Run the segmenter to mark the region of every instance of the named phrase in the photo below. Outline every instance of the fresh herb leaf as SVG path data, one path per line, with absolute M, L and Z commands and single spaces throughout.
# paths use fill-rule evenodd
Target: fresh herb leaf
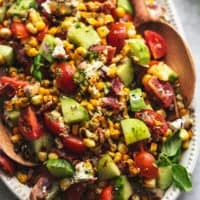
M 86 75 L 84 71 L 79 71 L 75 72 L 75 73 L 73 77 L 73 79 L 75 83 L 79 84 L 83 83 L 86 79 Z
M 97 52 L 93 51 L 88 51 L 86 55 L 85 54 L 85 59 L 91 61 L 98 58 L 98 56 L 99 56 Z
M 169 156 L 164 155 L 166 154 L 160 153 L 158 157 L 158 158 L 157 162 L 156 162 L 158 166 L 168 166 L 172 164 L 172 161 L 167 157 Z
M 41 79 L 42 81 L 42 73 L 40 69 L 43 64 L 42 61 L 42 55 L 40 54 L 36 56 L 33 61 L 33 65 L 31 67 L 31 73 L 36 79 L 40 81 Z
M 174 164 L 172 167 L 172 174 L 173 180 L 176 186 L 182 190 L 186 192 L 191 191 L 192 187 L 192 184 L 187 171 L 184 167 L 178 164 Z

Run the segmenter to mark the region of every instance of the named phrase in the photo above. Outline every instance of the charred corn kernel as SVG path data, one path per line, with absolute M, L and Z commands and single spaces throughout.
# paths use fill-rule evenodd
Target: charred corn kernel
M 75 53 L 76 55 L 85 56 L 87 52 L 87 50 L 83 47 L 78 47 L 75 51 Z
M 190 138 L 190 136 L 187 130 L 183 128 L 181 128 L 179 134 L 180 138 L 184 141 L 188 141 Z
M 96 145 L 95 141 L 91 139 L 88 138 L 84 138 L 83 141 L 84 145 L 89 148 L 94 148 Z
M 120 18 L 124 16 L 126 14 L 125 10 L 121 7 L 117 7 L 115 11 L 116 11 L 116 15 Z
M 21 140 L 21 135 L 19 134 L 14 134 L 16 135 L 12 135 L 10 139 L 11 139 L 12 143 L 16 144 L 17 143 Z
M 71 180 L 67 178 L 63 178 L 65 179 L 61 179 L 59 183 L 60 189 L 63 191 L 67 190 L 71 184 Z
M 4 39 L 7 39 L 11 37 L 12 33 L 10 29 L 8 28 L 1 28 L 0 31 L 0 37 Z
M 51 83 L 50 81 L 46 79 L 47 80 L 42 80 L 41 82 L 41 86 L 45 87 L 49 87 Z
M 33 47 L 38 47 L 38 42 L 36 38 L 35 37 L 31 37 L 28 42 L 29 45 Z
M 87 109 L 90 111 L 94 110 L 94 108 L 92 104 L 90 103 L 87 104 Z
M 120 127 L 120 122 L 119 124 L 118 122 L 114 124 L 114 128 L 116 129 L 120 129 L 121 125 Z
M 52 27 L 48 30 L 48 34 L 53 35 L 55 35 L 57 33 L 58 29 L 57 27 Z
M 53 100 L 53 96 L 51 95 L 44 95 L 43 98 L 43 102 L 46 103 Z
M 43 87 L 40 87 L 39 90 L 39 94 L 44 95 L 49 95 L 50 94 L 50 90 Z
M 41 31 L 45 28 L 46 24 L 41 20 L 35 23 L 36 30 L 37 29 L 39 31 Z
M 127 146 L 123 143 L 119 143 L 118 146 L 118 151 L 123 154 L 125 154 L 129 151 L 128 150 Z
M 114 129 L 112 130 L 111 128 L 110 135 L 111 137 L 115 139 L 118 139 L 120 137 L 121 133 L 118 129 Z
M 93 94 L 93 98 L 96 98 L 97 99 L 101 97 L 101 93 L 99 92 L 95 92 L 97 93 Z
M 91 99 L 90 102 L 94 107 L 98 106 L 98 100 L 94 99 Z
M 105 134 L 105 137 L 108 138 L 110 137 L 110 131 L 111 130 L 107 129 L 104 134 Z
M 142 78 L 142 81 L 143 85 L 146 85 L 150 79 L 151 79 L 152 75 L 147 74 L 143 76 L 145 77 Z
M 38 153 L 38 159 L 43 162 L 47 160 L 47 152 L 41 151 Z
M 58 159 L 59 158 L 57 154 L 55 153 L 49 153 L 48 155 L 48 159 Z
M 38 32 L 36 27 L 31 23 L 30 22 L 26 24 L 26 28 L 30 33 L 35 34 Z
M 179 112 L 181 117 L 182 116 L 189 114 L 189 110 L 184 108 L 182 108 L 182 110 L 181 108 Z
M 38 53 L 39 53 L 37 49 L 33 47 L 34 48 L 29 48 L 26 50 L 26 54 L 30 57 L 36 57 L 34 56 L 38 55 Z
M 126 161 L 131 157 L 127 154 L 123 154 L 122 159 L 124 160 L 122 161 Z
M 129 166 L 129 173 L 132 175 L 136 175 L 140 172 L 138 170 L 135 166 L 131 165 L 133 166 Z
M 166 118 L 166 113 L 164 109 L 160 109 L 156 111 L 156 112 L 162 116 L 164 117 L 162 118 Z
M 107 24 L 113 22 L 114 22 L 114 17 L 113 19 L 112 15 L 108 14 L 104 16 L 104 23 Z
M 102 26 L 97 28 L 97 32 L 101 38 L 105 38 L 108 34 L 109 33 L 109 29 L 105 26 Z
M 122 157 L 122 154 L 120 152 L 116 152 L 114 158 L 114 162 L 117 163 L 120 161 L 121 161 Z
M 83 3 L 79 3 L 78 8 L 78 10 L 82 11 L 86 11 L 87 9 L 85 4 Z
M 156 152 L 158 147 L 157 143 L 153 143 L 155 142 L 151 143 L 150 150 L 152 152 Z
M 64 42 L 63 40 L 63 44 L 65 48 L 67 51 L 73 49 L 74 47 L 74 45 L 65 40 Z
M 28 177 L 27 174 L 26 174 L 22 172 L 17 172 L 17 175 L 16 176 L 19 181 L 24 184 L 25 183 L 28 181 Z
M 190 139 L 192 138 L 193 134 L 193 132 L 191 130 L 189 131 L 188 132 Z
M 77 125 L 72 125 L 72 133 L 73 135 L 77 135 L 79 132 L 79 126 Z
M 114 66 L 110 66 L 108 70 L 107 75 L 110 77 L 114 77 L 116 75 L 117 69 L 115 65 Z
M 102 90 L 104 89 L 104 83 L 103 82 L 99 82 L 96 84 L 96 88 L 101 91 Z
M 31 103 L 34 105 L 41 105 L 43 102 L 43 96 L 41 95 L 36 95 L 32 97 L 31 98 Z
M 183 149 L 185 149 L 185 150 L 189 148 L 189 141 L 184 141 L 182 145 Z
M 129 159 L 125 162 L 129 164 L 127 165 L 131 165 L 129 166 L 134 165 L 134 161 L 131 159 Z
M 156 187 L 156 179 L 145 179 L 144 182 L 144 186 L 147 188 L 151 188 L 151 189 Z
M 168 129 L 165 134 L 165 137 L 167 137 L 171 136 L 173 132 L 172 131 L 171 129 Z
M 108 120 L 109 128 L 112 129 L 113 129 L 114 125 L 114 123 L 110 120 Z

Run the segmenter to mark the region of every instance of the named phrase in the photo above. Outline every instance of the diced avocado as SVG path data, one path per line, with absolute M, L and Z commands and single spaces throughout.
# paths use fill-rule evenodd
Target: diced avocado
M 120 171 L 118 167 L 114 162 L 111 157 L 107 154 L 104 155 L 99 159 L 97 168 L 98 174 L 100 180 L 104 180 L 111 179 L 120 175 Z
M 63 159 L 50 159 L 48 160 L 46 165 L 48 170 L 53 176 L 62 178 L 65 177 L 69 177 L 73 176 L 74 172 L 74 168 L 72 164 L 67 161 Z
M 7 45 L 0 45 L 0 57 L 2 57 L 5 63 L 5 64 L 10 65 L 13 63 L 14 54 L 13 53 L 13 48 Z
M 12 4 L 10 8 L 8 10 L 8 14 L 12 16 L 26 17 L 28 13 L 28 10 L 31 8 L 35 8 L 36 6 L 36 1 L 34 0 L 17 0 L 16 2 Z
M 130 183 L 129 182 L 126 176 L 120 176 L 116 178 L 114 184 L 114 199 L 117 200 L 128 200 L 133 193 L 133 190 Z
M 150 52 L 148 48 L 143 39 L 129 39 L 128 42 L 129 45 L 131 50 L 130 50 L 132 58 L 133 56 L 134 61 L 140 65 L 144 65 L 144 66 L 149 64 L 150 60 Z
M 117 6 L 122 8 L 127 12 L 131 14 L 133 14 L 133 7 L 130 1 L 131 0 L 118 0 L 117 2 Z
M 7 7 L 4 6 L 0 7 L 0 21 L 1 23 L 4 19 L 6 12 L 6 8 Z
M 94 28 L 90 26 L 86 26 L 85 24 L 79 22 L 79 23 L 74 24 L 69 30 L 68 33 L 68 37 L 69 41 L 77 46 L 81 46 L 85 48 L 86 49 L 87 49 L 91 46 L 100 43 L 100 38 L 97 33 L 94 29 Z
M 142 95 L 142 91 L 141 88 L 137 88 L 131 91 L 130 92 L 130 101 L 131 111 L 136 112 L 134 111 L 139 111 L 145 108 L 146 106 L 144 99 Z
M 53 137 L 49 134 L 46 133 L 44 134 L 38 139 L 32 141 L 32 145 L 33 151 L 34 151 L 37 156 L 39 152 L 43 150 L 48 151 L 53 145 Z
M 139 141 L 150 138 L 150 136 L 151 136 L 148 128 L 143 121 L 142 121 L 138 119 L 132 118 L 128 118 L 130 119 L 125 119 L 121 121 L 122 130 L 125 138 L 125 141 L 127 145 L 132 144 Z
M 63 97 L 60 98 L 62 111 L 64 117 L 64 121 L 67 123 L 74 123 L 86 121 L 89 119 L 89 115 L 87 111 L 83 106 L 73 99 L 68 97 L 63 96 Z
M 148 69 L 148 73 L 154 75 L 161 80 L 166 81 L 168 81 L 172 82 L 172 83 L 178 79 L 178 76 L 176 72 L 171 69 L 168 65 L 162 62 L 160 62 L 158 63 L 153 65 Z
M 134 69 L 132 61 L 130 58 L 127 58 L 124 62 L 117 67 L 117 74 L 122 81 L 126 86 L 130 85 L 134 78 Z
M 173 180 L 172 175 L 172 166 L 161 166 L 163 167 L 159 167 L 158 176 L 158 187 L 163 190 L 167 189 L 172 183 Z
M 52 54 L 54 49 L 56 45 L 55 41 L 55 37 L 51 35 L 47 34 L 47 36 L 46 34 L 42 42 L 40 47 L 39 52 L 42 56 L 44 58 L 48 61 L 51 62 L 53 61 L 53 57 Z

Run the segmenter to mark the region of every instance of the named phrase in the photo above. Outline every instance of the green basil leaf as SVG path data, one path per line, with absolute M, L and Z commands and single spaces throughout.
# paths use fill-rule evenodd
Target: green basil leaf
M 167 139 L 165 143 L 164 143 L 162 148 L 161 151 L 164 154 L 169 157 L 175 156 L 180 149 L 181 149 L 182 141 L 180 137 L 179 136 L 179 129 L 178 131 L 174 133 L 171 137 Z
M 192 184 L 187 171 L 184 167 L 178 164 L 174 164 L 172 167 L 172 177 L 174 182 L 177 187 L 186 192 L 191 191 L 192 187 Z
M 165 166 L 168 166 L 172 164 L 171 160 L 164 154 L 162 153 L 160 153 L 158 157 L 158 159 L 156 163 L 158 166 L 163 166 L 161 167 Z

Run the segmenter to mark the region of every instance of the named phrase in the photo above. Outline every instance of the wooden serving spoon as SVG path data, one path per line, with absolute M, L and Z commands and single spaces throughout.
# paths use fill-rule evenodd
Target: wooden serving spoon
M 155 31 L 160 34 L 165 38 L 167 45 L 167 55 L 163 58 L 164 62 L 168 64 L 179 76 L 180 85 L 182 94 L 184 98 L 184 102 L 186 106 L 190 105 L 194 95 L 195 85 L 196 79 L 195 72 L 195 68 L 192 56 L 187 44 L 177 31 L 171 26 L 168 23 L 160 21 L 160 19 L 152 16 L 149 12 L 144 0 L 131 0 L 135 10 L 135 22 L 137 31 L 142 34 L 146 30 L 151 30 Z

